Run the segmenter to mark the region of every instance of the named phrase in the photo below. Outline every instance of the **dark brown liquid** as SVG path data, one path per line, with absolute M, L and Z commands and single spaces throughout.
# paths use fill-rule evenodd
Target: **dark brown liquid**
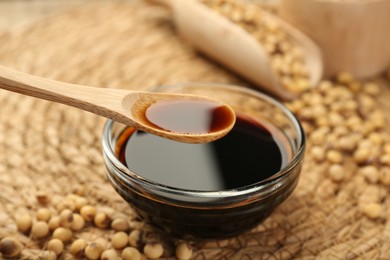
M 179 133 L 194 134 L 205 134 L 220 131 L 230 126 L 234 121 L 234 115 L 228 107 L 216 102 L 201 100 L 162 100 L 164 101 L 159 101 L 151 105 L 145 112 L 145 117 L 148 122 L 163 130 Z
M 271 176 L 276 173 L 287 164 L 291 157 L 291 152 L 286 139 L 284 135 L 257 121 L 248 120 L 238 116 L 235 126 L 226 136 L 213 142 L 202 144 L 189 144 L 169 140 L 130 128 L 125 133 L 127 141 L 119 148 L 121 161 L 132 171 L 149 180 L 165 185 L 186 190 L 215 191 L 234 189 L 256 183 Z
M 183 189 L 210 191 L 218 191 L 237 188 L 256 183 L 269 177 L 276 173 L 291 160 L 292 148 L 284 134 L 277 129 L 264 122 L 255 121 L 238 115 L 234 129 L 224 137 L 216 141 L 206 144 L 186 144 L 168 140 L 138 131 L 133 128 L 126 128 L 117 142 L 117 157 L 131 170 L 143 177 L 159 183 Z M 241 233 L 254 227 L 268 217 L 276 207 L 290 195 L 298 182 L 296 177 L 300 170 L 300 164 L 289 173 L 289 177 L 273 191 L 260 199 L 249 198 L 246 200 L 221 208 L 219 198 L 211 199 L 198 205 L 190 201 L 177 204 L 175 198 L 160 197 L 156 194 L 150 195 L 148 190 L 144 190 L 135 183 L 136 188 L 128 186 L 119 178 L 113 175 L 110 177 L 118 193 L 135 208 L 141 217 L 160 230 L 165 232 L 171 236 L 190 240 L 227 238 Z

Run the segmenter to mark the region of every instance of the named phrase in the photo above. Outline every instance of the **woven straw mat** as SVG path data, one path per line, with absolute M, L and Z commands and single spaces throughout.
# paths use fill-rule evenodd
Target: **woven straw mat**
M 100 87 L 139 89 L 165 84 L 189 81 L 203 81 L 245 84 L 241 79 L 196 52 L 176 34 L 170 13 L 162 7 L 138 1 L 100 1 L 93 4 L 86 4 L 43 19 L 16 30 L 0 30 L 0 64 L 25 72 L 57 80 Z M 32 214 L 41 207 L 36 198 L 38 192 L 48 192 L 52 207 L 66 195 L 72 193 L 82 194 L 99 209 L 134 216 L 133 211 L 117 194 L 106 179 L 101 153 L 101 136 L 104 118 L 66 106 L 0 90 L 0 238 L 9 235 L 18 236 L 26 247 L 33 249 L 42 248 L 42 241 L 36 241 L 17 232 L 14 219 L 17 214 L 28 212 Z M 324 259 L 390 259 L 390 222 L 388 216 L 372 220 L 362 214 L 358 206 L 359 190 L 364 189 L 361 183 L 346 182 L 331 196 L 319 196 L 316 192 L 321 184 L 320 178 L 323 165 L 314 163 L 307 157 L 298 187 L 292 196 L 273 213 L 270 218 L 250 232 L 226 241 L 194 243 L 193 259 L 258 259 L 262 258 L 285 259 L 313 259 L 317 257 Z M 92 239 L 99 237 L 109 237 L 113 233 L 89 226 L 76 236 Z M 386 210 L 390 204 L 384 194 L 383 205 Z M 167 253 L 167 258 L 173 258 L 173 254 Z

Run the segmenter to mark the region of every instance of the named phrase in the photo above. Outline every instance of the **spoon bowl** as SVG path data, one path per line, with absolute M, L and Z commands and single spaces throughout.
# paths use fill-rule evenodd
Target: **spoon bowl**
M 0 88 L 11 91 L 39 98 L 64 104 L 85 110 L 105 117 L 126 125 L 132 126 L 140 130 L 165 138 L 177 141 L 189 143 L 205 143 L 213 141 L 222 137 L 228 133 L 233 127 L 235 122 L 235 114 L 233 109 L 222 102 L 217 100 L 202 96 L 186 94 L 170 93 L 159 93 L 143 91 L 116 89 L 107 89 L 66 83 L 43 78 L 31 75 L 0 66 Z M 180 122 L 184 119 L 191 120 L 189 117 L 200 114 L 212 122 L 216 120 L 220 123 L 222 115 L 225 119 L 222 126 L 217 129 L 213 128 L 205 128 L 201 131 L 184 131 L 173 129 L 166 125 L 162 126 L 149 118 L 149 110 L 161 102 L 169 103 L 174 106 L 177 102 L 190 102 L 195 103 L 199 103 L 208 104 L 208 109 L 201 109 L 196 106 L 186 110 L 179 115 L 175 117 L 172 113 L 164 115 L 167 120 Z M 222 109 L 225 113 L 213 113 L 213 109 Z M 194 120 L 194 124 L 198 123 Z
M 235 121 L 235 112 L 231 107 L 223 104 L 223 103 L 207 97 L 187 94 L 177 94 L 173 93 L 169 94 L 164 93 L 144 92 L 135 92 L 124 96 L 122 103 L 122 108 L 124 112 L 130 112 L 131 120 L 136 122 L 136 128 L 165 138 L 188 143 L 205 143 L 213 141 L 222 137 L 228 133 L 233 128 Z

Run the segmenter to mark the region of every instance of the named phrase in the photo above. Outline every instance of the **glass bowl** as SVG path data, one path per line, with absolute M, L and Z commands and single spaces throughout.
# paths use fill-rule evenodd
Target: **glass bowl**
M 166 92 L 191 93 L 218 99 L 230 105 L 238 115 L 243 115 L 254 120 L 259 120 L 264 124 L 272 127 L 283 140 L 288 148 L 290 156 L 281 169 L 267 177 L 244 186 L 219 190 L 209 190 L 182 188 L 169 185 L 146 178 L 139 172 L 132 170 L 119 159 L 119 147 L 124 143 L 123 136 L 128 127 L 108 119 L 105 125 L 102 138 L 103 154 L 109 180 L 115 189 L 139 214 L 146 221 L 158 229 L 176 238 L 191 240 L 216 240 L 228 238 L 249 230 L 257 225 L 267 218 L 275 208 L 288 198 L 296 186 L 298 181 L 305 149 L 305 137 L 304 132 L 297 118 L 282 104 L 270 97 L 253 90 L 244 87 L 213 83 L 187 83 L 173 86 L 161 86 L 151 89 L 151 91 Z M 254 170 L 262 175 L 262 166 L 265 162 L 258 158 L 258 168 Z M 256 149 L 249 152 L 256 155 Z M 238 173 L 237 178 L 244 173 Z

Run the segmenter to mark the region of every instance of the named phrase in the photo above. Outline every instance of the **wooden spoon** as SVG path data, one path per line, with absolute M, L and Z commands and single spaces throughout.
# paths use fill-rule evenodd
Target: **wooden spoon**
M 158 93 L 142 91 L 115 89 L 108 89 L 85 86 L 66 83 L 43 78 L 16 71 L 2 66 L 0 66 L 0 88 L 19 93 L 76 107 L 114 120 L 152 134 L 177 141 L 191 143 L 206 143 L 220 138 L 229 132 L 234 125 L 235 121 L 235 115 L 233 109 L 219 101 L 205 97 L 187 94 L 165 93 Z M 176 130 L 176 126 L 162 125 L 158 122 L 158 118 L 151 121 L 147 115 L 150 108 L 157 109 L 153 107 L 157 105 L 167 106 L 177 106 L 186 105 L 186 103 L 196 104 L 188 109 L 184 109 L 178 108 L 173 111 L 185 111 L 180 114 L 174 116 L 173 120 L 181 120 L 180 117 L 193 116 L 207 117 L 206 119 L 209 124 L 217 124 L 212 127 L 208 125 L 200 132 L 198 128 L 195 132 Z M 163 113 L 164 118 L 172 119 L 169 114 Z
M 164 5 L 168 7 L 173 11 L 174 21 L 179 32 L 183 37 L 197 49 L 223 64 L 254 83 L 259 87 L 283 99 L 292 99 L 296 97 L 297 93 L 290 92 L 283 87 L 279 79 L 271 67 L 270 58 L 268 54 L 260 44 L 245 30 L 196 0 L 148 0 L 151 2 Z M 306 66 L 308 68 L 310 77 L 310 85 L 314 86 L 318 83 L 322 76 L 323 64 L 321 52 L 315 43 L 305 35 L 295 28 L 277 17 L 264 11 L 261 15 L 276 22 L 291 38 L 293 42 L 303 50 Z

